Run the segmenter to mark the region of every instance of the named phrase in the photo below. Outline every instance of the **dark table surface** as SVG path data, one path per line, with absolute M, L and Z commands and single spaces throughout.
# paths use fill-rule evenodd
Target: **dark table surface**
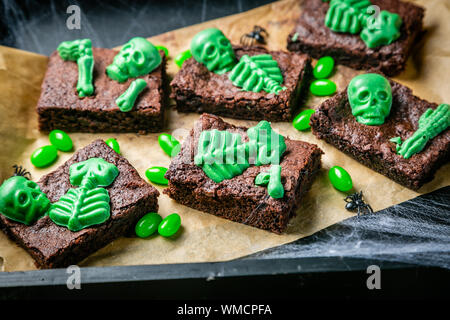
M 158 281 L 180 279 L 188 284 L 201 278 L 200 284 L 196 284 L 197 291 L 180 291 L 178 296 L 204 297 L 204 289 L 218 296 L 254 294 L 262 296 L 263 284 L 293 289 L 283 292 L 296 296 L 301 295 L 297 288 L 315 287 L 317 295 L 321 295 L 320 288 L 328 288 L 331 282 L 338 284 L 356 282 L 356 288 L 368 294 L 365 284 L 367 266 L 375 264 L 390 272 L 391 286 L 404 289 L 404 293 L 419 293 L 424 288 L 435 288 L 435 294 L 448 289 L 447 282 L 438 279 L 449 279 L 450 259 L 450 186 L 368 216 L 351 218 L 306 238 L 227 263 L 200 264 L 165 266 L 121 267 L 107 269 L 114 277 L 105 277 L 105 271 L 97 268 L 87 268 L 84 272 L 84 281 L 91 289 L 92 295 L 108 284 L 110 293 L 126 291 L 128 282 L 140 281 L 142 288 L 130 292 L 151 297 L 145 289 L 146 282 L 158 287 Z M 175 29 L 247 10 L 271 2 L 267 0 L 185 1 L 137 1 L 132 4 L 127 1 L 13 1 L 3 0 L 0 9 L 0 44 L 49 55 L 61 41 L 80 38 L 90 38 L 98 47 L 114 47 L 124 43 L 134 36 L 148 37 Z M 64 270 L 52 271 L 47 270 L 27 273 L 0 274 L 0 288 L 15 288 L 14 291 L 3 291 L 8 297 L 25 294 L 20 288 L 32 286 L 65 288 L 66 275 Z M 75 3 L 81 8 L 81 30 L 70 30 L 66 27 L 67 7 Z M 251 291 L 235 291 L 223 283 L 250 283 Z M 234 279 L 227 282 L 219 279 Z M 134 275 L 132 280 L 128 279 L 130 274 Z M 348 276 L 341 276 L 344 270 Z M 355 286 L 349 286 L 354 291 Z M 33 291 L 26 290 L 31 295 Z

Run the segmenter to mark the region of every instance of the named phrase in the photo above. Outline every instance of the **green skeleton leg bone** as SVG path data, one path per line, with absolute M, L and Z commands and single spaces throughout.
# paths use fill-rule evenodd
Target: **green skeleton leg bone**
M 259 173 L 255 179 L 255 184 L 258 185 L 263 186 L 267 185 L 268 193 L 271 197 L 276 199 L 284 197 L 284 190 L 283 186 L 281 182 L 281 165 L 271 165 L 271 166 L 268 172 L 263 172 Z
M 126 112 L 131 111 L 139 94 L 144 90 L 147 84 L 145 80 L 141 79 L 137 79 L 133 81 L 127 89 L 120 97 L 116 99 L 116 103 L 122 112 Z

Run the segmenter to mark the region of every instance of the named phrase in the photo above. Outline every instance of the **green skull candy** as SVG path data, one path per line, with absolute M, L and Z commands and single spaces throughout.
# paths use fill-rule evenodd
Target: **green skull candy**
M 223 74 L 231 70 L 235 64 L 235 55 L 232 46 L 230 42 L 219 29 L 213 28 L 209 28 L 197 33 L 191 41 L 191 53 L 196 61 L 205 65 L 209 71 L 215 72 L 217 74 Z
M 390 84 L 388 80 L 379 74 L 362 74 L 353 78 L 350 83 L 347 90 L 348 98 L 353 114 L 358 122 L 367 125 L 379 125 L 383 124 L 385 119 L 390 113 L 392 102 L 392 93 Z
M 133 78 L 147 74 L 157 68 L 161 63 L 162 59 L 158 51 L 155 46 L 144 38 L 140 37 L 135 37 L 125 44 L 120 51 L 114 58 L 113 63 L 106 68 L 106 72 L 110 78 L 119 82 L 123 82 L 130 78 Z
M 47 211 L 50 205 L 50 201 L 35 182 L 29 180 L 22 176 L 13 176 L 5 181 L 0 187 L 0 213 L 12 220 L 29 225 L 33 223 L 43 216 Z

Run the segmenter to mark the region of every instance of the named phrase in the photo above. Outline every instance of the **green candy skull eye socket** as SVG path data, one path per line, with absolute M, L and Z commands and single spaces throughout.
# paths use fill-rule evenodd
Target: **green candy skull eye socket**
M 353 78 L 350 83 L 347 90 L 348 98 L 353 114 L 358 122 L 367 125 L 380 125 L 384 123 L 386 117 L 389 115 L 392 103 L 392 92 L 390 84 L 388 80 L 379 74 L 363 74 Z
M 235 63 L 235 55 L 232 46 L 230 42 L 219 29 L 213 28 L 206 29 L 196 34 L 191 42 L 191 53 L 196 61 L 205 65 L 209 70 L 218 74 L 222 74 L 231 70 Z
M 123 82 L 130 78 L 133 78 L 147 74 L 157 68 L 161 63 L 162 59 L 156 47 L 144 38 L 139 37 L 135 37 L 122 47 L 120 51 L 114 58 L 113 63 L 106 68 L 106 72 L 110 78 L 119 82 Z
M 12 220 L 20 222 L 29 225 L 36 221 L 45 214 L 51 203 L 35 182 L 27 180 L 27 179 L 21 176 L 15 176 L 6 180 L 0 187 L 0 212 L 8 218 Z

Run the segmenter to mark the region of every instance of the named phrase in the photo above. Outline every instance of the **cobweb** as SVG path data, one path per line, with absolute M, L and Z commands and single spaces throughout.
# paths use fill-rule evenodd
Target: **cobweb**
M 299 258 L 306 257 L 350 257 L 372 259 L 377 259 L 428 266 L 435 266 L 450 269 L 450 185 L 433 192 L 391 207 L 373 214 L 350 218 L 306 238 L 278 247 L 270 249 L 254 254 L 250 258 L 267 259 Z

